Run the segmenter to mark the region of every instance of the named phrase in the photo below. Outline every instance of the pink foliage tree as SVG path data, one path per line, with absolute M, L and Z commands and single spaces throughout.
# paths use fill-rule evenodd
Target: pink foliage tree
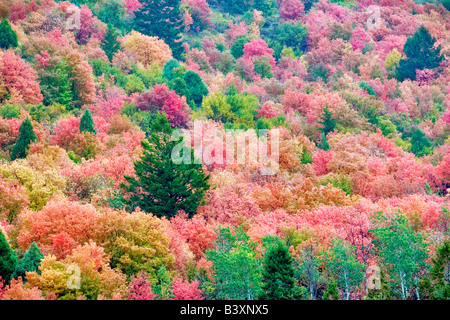
M 171 300 L 204 300 L 203 293 L 198 287 L 200 282 L 197 280 L 190 283 L 185 281 L 181 278 L 177 278 L 173 280 L 173 290 L 174 298 Z
M 151 291 L 151 282 L 147 275 L 143 272 L 140 272 L 130 283 L 128 293 L 128 300 L 154 300 L 156 295 Z
M 304 12 L 305 7 L 304 6 L 303 1 L 299 0 L 282 0 L 281 3 L 279 10 L 280 12 L 280 17 L 288 21 L 295 21 L 299 20 L 301 16 Z
M 158 112 L 165 112 L 170 122 L 173 127 L 183 127 L 187 125 L 190 120 L 190 110 L 185 97 L 181 97 L 171 90 L 164 84 L 161 85 L 157 84 L 151 90 L 143 93 L 137 98 L 136 105 L 137 108 L 143 111 Z
M 23 60 L 11 50 L 4 51 L 0 50 L 0 83 L 3 83 L 5 89 L 10 96 L 9 100 L 13 103 L 20 104 L 21 101 L 31 104 L 38 104 L 42 102 L 43 98 L 38 82 L 36 80 L 38 76 L 36 71 L 27 63 Z M 5 98 L 0 90 L 0 101 Z

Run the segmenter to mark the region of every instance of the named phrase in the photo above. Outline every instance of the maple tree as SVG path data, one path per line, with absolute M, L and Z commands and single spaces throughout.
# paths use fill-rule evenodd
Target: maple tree
M 155 36 L 148 36 L 133 30 L 133 31 L 125 36 L 121 43 L 124 49 L 129 52 L 136 55 L 138 59 L 146 68 L 150 67 L 153 62 L 162 67 L 171 58 L 172 54 L 172 50 L 164 41 L 159 38 Z

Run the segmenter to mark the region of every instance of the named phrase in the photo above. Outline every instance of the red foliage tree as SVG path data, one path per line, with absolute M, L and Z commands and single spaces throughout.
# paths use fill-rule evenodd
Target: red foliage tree
M 130 283 L 128 293 L 128 300 L 154 300 L 156 295 L 151 291 L 151 282 L 145 272 L 140 272 Z
M 198 287 L 199 281 L 197 280 L 190 283 L 185 281 L 181 278 L 177 278 L 173 280 L 173 290 L 174 298 L 171 300 L 204 300 L 203 293 Z
M 7 92 L 10 96 L 8 100 L 12 104 L 20 104 L 21 101 L 31 104 L 38 104 L 42 102 L 43 98 L 37 81 L 36 80 L 38 76 L 36 71 L 27 63 L 18 56 L 11 50 L 4 51 L 0 49 L 0 83 L 2 83 L 6 91 L 0 90 L 0 100 L 5 101 Z

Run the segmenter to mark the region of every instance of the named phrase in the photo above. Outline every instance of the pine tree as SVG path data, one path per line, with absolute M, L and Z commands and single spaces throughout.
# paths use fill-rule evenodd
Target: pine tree
M 180 0 L 162 0 L 156 1 L 150 0 L 140 1 L 144 5 L 135 14 L 135 30 L 145 35 L 152 36 L 156 36 L 165 41 L 165 42 L 172 50 L 174 58 L 180 60 L 184 51 L 181 40 L 181 27 L 183 23 L 182 15 L 180 9 Z
M 112 25 L 113 24 L 108 24 L 108 28 L 106 33 L 102 44 L 102 48 L 105 52 L 109 60 L 112 61 L 114 55 L 119 49 L 120 51 L 120 44 L 119 40 L 120 34 L 119 30 Z
M 94 122 L 93 121 L 92 116 L 89 110 L 87 108 L 80 121 L 80 132 L 88 132 L 93 134 L 96 135 L 96 131 Z
M 266 300 L 285 300 L 294 298 L 294 290 L 295 280 L 294 275 L 293 260 L 286 246 L 280 240 L 277 245 L 271 247 L 266 254 L 264 261 L 264 267 L 262 285 L 263 292 L 260 298 Z
M 0 48 L 3 49 L 7 49 L 14 48 L 18 46 L 18 40 L 16 32 L 12 29 L 10 24 L 6 19 L 2 19 L 1 23 L 0 24 Z
M 406 58 L 400 60 L 396 76 L 397 80 L 402 81 L 406 79 L 416 80 L 416 70 L 431 69 L 437 68 L 444 58 L 440 53 L 441 47 L 434 48 L 436 40 L 432 37 L 427 29 L 422 24 L 412 37 L 408 38 L 404 46 L 403 52 L 406 56 Z
M 322 131 L 322 136 L 319 146 L 320 148 L 326 151 L 330 149 L 330 146 L 327 140 L 326 134 L 323 132 Z
M 127 185 L 122 184 L 122 188 L 128 192 L 130 197 L 125 203 L 128 209 L 132 210 L 138 207 L 142 210 L 160 217 L 164 216 L 169 217 L 175 216 L 179 210 L 184 210 L 190 217 L 194 215 L 203 198 L 205 192 L 209 189 L 208 176 L 203 172 L 202 165 L 194 163 L 193 150 L 185 145 L 183 140 L 170 141 L 174 130 L 169 123 L 166 115 L 160 113 L 152 123 L 151 128 L 151 134 L 148 141 L 143 140 L 142 145 L 144 149 L 144 153 L 139 161 L 134 164 L 137 179 L 126 175 Z M 181 155 L 183 159 L 180 163 L 173 158 Z M 180 153 L 175 152 L 181 145 Z
M 21 276 L 24 280 L 27 272 L 32 272 L 36 271 L 36 272 L 40 273 L 39 269 L 40 263 L 44 256 L 35 242 L 34 241 L 26 252 L 24 256 L 18 263 L 11 277 L 12 279 L 16 279 Z
M 322 131 L 325 135 L 329 133 L 330 132 L 334 131 L 334 130 L 336 126 L 336 121 L 333 117 L 333 115 L 328 106 L 325 106 L 324 111 L 323 109 L 323 114 L 321 117 L 321 121 L 318 122 L 323 125 Z
M 8 283 L 9 283 L 11 276 L 15 269 L 17 262 L 17 258 L 16 251 L 12 250 L 4 234 L 0 231 L 0 273 L 1 279 Z
M 209 93 L 208 89 L 199 75 L 199 74 L 193 71 L 187 71 L 184 76 L 184 80 L 190 92 L 190 98 L 194 101 L 197 106 L 201 105 L 204 96 L 207 96 Z
M 33 127 L 30 119 L 28 118 L 24 120 L 19 129 L 19 137 L 16 143 L 13 147 L 11 153 L 11 160 L 15 160 L 21 158 L 25 158 L 31 142 L 37 141 L 37 137 L 33 130 Z
M 417 128 L 414 132 L 411 137 L 411 150 L 416 156 L 421 157 L 425 155 L 430 153 L 432 147 L 431 143 L 425 135 L 423 131 L 421 129 Z

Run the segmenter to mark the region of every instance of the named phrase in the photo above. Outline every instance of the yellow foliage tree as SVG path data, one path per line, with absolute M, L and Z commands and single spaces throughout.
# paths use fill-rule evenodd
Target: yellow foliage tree
M 142 270 L 147 272 L 151 276 L 155 276 L 159 267 L 164 266 L 171 268 L 174 262 L 174 258 L 169 249 L 170 240 L 166 232 L 165 223 L 157 217 L 138 210 L 130 214 L 124 211 L 118 211 L 106 210 L 102 215 L 101 220 L 104 228 L 97 235 L 97 242 L 105 248 L 106 253 L 111 256 L 111 266 L 120 269 L 129 276 L 136 274 Z
M 135 54 L 140 62 L 147 68 L 151 66 L 154 61 L 158 66 L 163 67 L 167 61 L 171 59 L 172 55 L 172 52 L 169 46 L 162 40 L 156 37 L 147 36 L 135 31 L 133 31 L 125 36 L 122 41 L 122 45 L 125 50 L 132 54 Z

